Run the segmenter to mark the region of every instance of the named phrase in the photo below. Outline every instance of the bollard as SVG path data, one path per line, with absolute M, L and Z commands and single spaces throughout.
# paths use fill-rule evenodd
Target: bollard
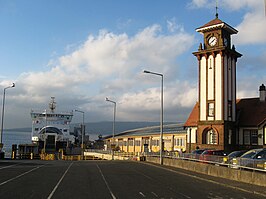
M 12 155 L 11 159 L 16 159 L 17 151 L 17 146 L 18 145 L 14 144 L 12 146 Z
M 33 160 L 34 156 L 32 152 L 30 154 L 30 159 Z

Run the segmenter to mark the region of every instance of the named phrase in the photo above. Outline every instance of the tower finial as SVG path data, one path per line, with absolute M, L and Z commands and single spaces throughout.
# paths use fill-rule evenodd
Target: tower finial
M 216 15 L 215 15 L 217 19 L 218 17 L 218 0 L 216 0 Z

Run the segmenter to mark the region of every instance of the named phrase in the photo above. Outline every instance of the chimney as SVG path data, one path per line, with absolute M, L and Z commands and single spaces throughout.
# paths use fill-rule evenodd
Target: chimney
M 260 95 L 259 93 L 260 97 L 259 95 L 260 99 L 261 102 L 265 102 L 266 94 L 266 89 L 264 84 L 262 84 L 259 88 Z

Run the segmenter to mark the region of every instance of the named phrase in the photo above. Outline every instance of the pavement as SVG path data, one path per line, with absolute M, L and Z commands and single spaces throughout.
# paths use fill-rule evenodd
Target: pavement
M 136 198 L 175 198 L 186 199 L 193 198 L 198 199 L 202 198 L 217 199 L 250 199 L 255 199 L 266 198 L 266 188 L 224 179 L 208 176 L 175 168 L 142 162 L 124 161 L 51 161 L 29 160 L 0 160 L 0 199 L 11 198 L 67 198 L 91 198 L 102 199 L 109 198 L 113 199 Z

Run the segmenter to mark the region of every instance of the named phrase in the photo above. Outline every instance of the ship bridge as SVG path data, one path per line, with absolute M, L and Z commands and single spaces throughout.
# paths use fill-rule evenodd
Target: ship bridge
M 40 132 L 38 133 L 40 134 L 44 134 L 51 133 L 61 135 L 63 134 L 58 128 L 54 127 L 48 127 L 50 126 L 42 128 Z

